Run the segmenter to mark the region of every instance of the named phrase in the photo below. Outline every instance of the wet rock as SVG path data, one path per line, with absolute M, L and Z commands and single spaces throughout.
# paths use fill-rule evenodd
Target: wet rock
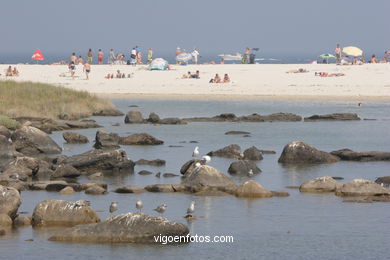
M 383 184 L 385 186 L 389 186 L 390 184 L 390 176 L 383 176 L 385 177 L 380 177 L 375 180 L 375 183 L 377 183 L 381 185 Z
M 68 186 L 64 188 L 59 191 L 60 194 L 65 195 L 70 195 L 75 193 L 74 189 L 72 187 Z
M 199 196 L 224 196 L 229 195 L 231 194 L 218 190 L 208 189 L 210 190 L 202 190 L 198 192 L 196 192 L 192 195 Z
M 106 149 L 118 148 L 119 146 L 119 142 L 120 138 L 118 134 L 114 133 L 107 133 L 106 131 L 102 130 L 98 130 L 96 134 L 94 148 L 99 149 L 108 148 Z
M 338 157 L 342 160 L 349 161 L 360 161 L 364 162 L 369 161 L 390 161 L 390 152 L 371 151 L 363 152 L 355 152 L 349 149 L 343 149 L 335 151 L 334 151 L 330 153 Z
M 174 177 L 178 177 L 179 175 L 178 174 L 170 173 L 164 173 L 162 176 L 166 178 Z
M 26 216 L 18 216 L 13 222 L 14 225 L 17 226 L 30 226 L 32 222 L 32 217 Z
M 12 133 L 11 132 L 8 128 L 2 125 L 0 125 L 0 135 L 2 135 L 6 137 L 6 139 L 10 138 Z
M 272 197 L 272 192 L 262 187 L 262 185 L 252 180 L 250 180 L 245 182 L 239 186 L 238 187 L 235 193 L 236 196 L 239 197 L 255 198 Z
M 261 173 L 261 171 L 257 166 L 255 161 L 247 160 L 241 160 L 231 163 L 228 169 L 228 173 L 234 175 L 248 176 L 250 170 L 252 170 L 252 173 L 255 174 Z
M 87 225 L 81 225 L 62 231 L 48 239 L 51 241 L 88 242 L 93 242 L 122 243 L 155 243 L 155 236 L 185 236 L 190 233 L 188 227 L 183 224 L 175 222 L 171 222 L 166 219 L 167 218 L 150 216 L 142 213 L 125 213 L 127 214 L 114 215 L 97 224 Z
M 49 189 L 52 191 L 58 191 L 67 186 L 68 186 L 68 183 L 64 181 L 40 181 L 38 182 L 34 182 L 29 184 L 28 186 L 29 190 L 46 190 L 47 186 L 50 185 L 52 186 Z
M 175 117 L 169 117 L 171 118 L 166 118 L 162 119 L 158 122 L 159 124 L 176 125 L 182 125 L 187 123 L 187 122 L 179 118 Z
M 226 134 L 224 135 L 244 135 L 248 134 L 248 135 L 252 133 L 244 131 L 229 131 L 224 133 Z
M 101 179 L 103 177 L 103 173 L 99 172 L 92 174 L 86 177 L 89 179 L 92 180 Z
M 268 115 L 260 115 L 255 113 L 255 114 L 240 117 L 238 121 L 251 122 L 291 122 L 302 121 L 302 117 L 294 114 L 288 113 L 275 113 Z
M 155 176 L 155 177 L 160 178 L 161 176 L 161 172 L 157 172 Z
M 0 228 L 1 226 L 5 227 L 9 227 L 12 226 L 13 221 L 12 220 L 9 215 L 2 213 L 0 213 Z
M 146 133 L 139 133 L 137 134 L 133 134 L 127 137 L 121 137 L 119 141 L 119 144 L 124 145 L 160 145 L 164 143 L 163 141 L 156 138 Z
M 125 114 L 119 110 L 115 108 L 106 108 L 108 109 L 104 109 L 97 111 L 96 110 L 93 114 L 93 116 L 122 116 Z
M 244 158 L 243 159 L 247 160 L 258 161 L 263 159 L 262 152 L 254 146 L 251 147 L 245 150 L 243 154 L 244 154 Z
M 98 128 L 103 126 L 98 125 L 95 120 L 88 119 L 84 119 L 80 121 L 62 121 L 71 129 L 81 129 L 94 128 Z
M 325 177 L 321 177 L 311 180 L 310 180 L 302 184 L 299 188 L 300 192 L 310 192 L 314 193 L 321 192 L 334 192 L 342 185 L 333 178 L 329 176 L 323 176 Z
M 175 192 L 171 184 L 154 184 L 150 185 L 147 185 L 144 189 L 150 192 Z
M 99 185 L 94 185 L 90 187 L 85 190 L 85 194 L 94 195 L 102 195 L 107 193 L 107 190 L 102 187 Z
M 12 142 L 9 141 L 9 137 L 3 136 L 5 135 L 0 135 L 0 165 L 6 165 L 8 162 L 21 155 L 21 154 L 16 151 L 15 147 Z
M 207 155 L 212 156 L 222 157 L 231 158 L 241 158 L 241 147 L 235 144 L 231 144 L 231 145 L 225 147 L 221 149 L 214 151 L 208 153 Z
M 188 161 L 184 164 L 182 166 L 180 170 L 180 173 L 183 175 L 187 173 L 188 172 L 192 172 L 195 168 L 195 164 L 199 162 L 200 164 L 201 160 L 196 159 L 192 159 Z
M 147 121 L 151 123 L 158 123 L 160 121 L 160 117 L 155 113 L 153 112 L 149 114 L 149 117 Z
M 0 227 L 0 236 L 2 236 L 6 235 L 6 231 L 5 230 L 1 228 L 1 225 Z
M 130 110 L 127 114 L 125 118 L 125 123 L 128 124 L 137 124 L 144 123 L 144 120 L 140 111 L 136 110 Z
M 356 120 L 360 120 L 360 119 L 357 114 L 353 113 L 332 113 L 334 114 L 315 115 L 309 117 L 305 117 L 304 120 L 305 121 L 345 121 Z
M 0 214 L 4 214 L 10 217 L 11 221 L 17 217 L 17 212 L 19 207 L 21 203 L 21 197 L 19 191 L 14 188 L 10 187 L 5 187 L 1 185 L 0 186 Z
M 51 183 L 47 184 L 45 190 L 48 191 L 55 192 L 59 192 L 64 189 L 68 186 L 68 183 L 63 183 L 57 182 L 59 183 Z
M 149 160 L 141 159 L 137 161 L 136 160 L 135 165 L 142 165 L 159 166 L 163 166 L 167 163 L 165 162 L 167 161 L 159 159 L 151 160 Z
M 89 207 L 85 201 L 70 202 L 62 200 L 46 200 L 41 202 L 35 207 L 32 218 L 32 222 L 33 226 L 72 226 L 82 224 L 90 224 L 99 222 L 100 220 L 96 213 Z
M 28 126 L 24 126 L 12 133 L 12 140 L 14 144 L 17 151 L 26 155 L 36 155 L 44 153 L 45 154 L 57 154 L 62 152 L 62 149 L 44 132 L 34 127 Z
M 57 166 L 55 170 L 51 176 L 53 178 L 63 178 L 61 177 L 68 178 L 72 178 L 77 177 L 81 175 L 80 171 L 68 164 L 61 164 Z
M 154 173 L 151 172 L 146 170 L 142 170 L 137 173 L 140 175 L 150 175 Z
M 64 140 L 69 144 L 79 144 L 88 143 L 89 141 L 87 137 L 78 133 L 72 132 L 64 132 L 63 135 Z
M 144 188 L 135 186 L 121 186 L 114 190 L 115 193 L 141 193 L 147 191 Z
M 341 196 L 381 196 L 383 195 L 390 196 L 390 191 L 378 184 L 367 180 L 360 179 L 356 179 L 348 183 L 344 184 L 336 191 L 336 195 Z
M 271 191 L 273 197 L 288 197 L 289 195 L 289 193 L 285 191 Z
M 280 163 L 331 163 L 339 161 L 339 158 L 329 153 L 322 151 L 318 150 L 315 148 L 303 142 L 295 141 L 290 143 L 285 146 L 281 155 L 278 161 Z
M 258 150 L 263 154 L 276 154 L 276 152 L 271 150 Z

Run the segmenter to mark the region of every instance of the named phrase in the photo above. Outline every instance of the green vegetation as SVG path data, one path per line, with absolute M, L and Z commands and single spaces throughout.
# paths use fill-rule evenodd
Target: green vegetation
M 107 100 L 103 100 L 85 91 L 78 91 L 52 85 L 39 83 L 7 81 L 0 81 L 0 115 L 4 115 L 8 117 L 30 116 L 35 117 L 45 117 L 55 119 L 61 118 L 65 115 L 70 119 L 77 119 L 90 116 L 97 111 L 114 108 L 113 104 Z
M 16 121 L 6 116 L 2 115 L 0 115 L 0 126 L 4 126 L 9 129 L 16 129 L 20 127 L 20 124 Z

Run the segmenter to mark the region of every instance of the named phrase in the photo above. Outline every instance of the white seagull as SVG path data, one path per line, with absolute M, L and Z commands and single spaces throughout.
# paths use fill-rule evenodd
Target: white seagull
M 109 212 L 112 213 L 113 213 L 113 212 L 118 210 L 118 203 L 116 202 L 112 202 L 109 208 Z
M 167 206 L 166 204 L 161 204 L 163 205 L 160 205 L 155 209 L 154 210 L 162 215 L 166 210 Z
M 251 177 L 254 175 L 253 171 L 251 168 L 248 173 L 248 176 Z
M 140 200 L 139 199 L 136 203 L 136 207 L 139 211 L 140 213 L 143 208 L 143 202 Z
M 193 159 L 194 158 L 197 158 L 199 155 L 199 148 L 200 147 L 196 146 L 192 154 Z
M 211 161 L 211 157 L 207 155 L 203 156 L 202 157 L 202 161 L 201 161 L 203 165 L 205 165 Z
M 187 210 L 187 216 L 192 217 L 193 212 L 194 214 L 195 206 L 195 201 L 192 201 L 189 208 Z

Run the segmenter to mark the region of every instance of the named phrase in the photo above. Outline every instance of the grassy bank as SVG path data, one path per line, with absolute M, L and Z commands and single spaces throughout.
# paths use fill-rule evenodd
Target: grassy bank
M 65 115 L 70 119 L 76 119 L 91 116 L 93 112 L 105 109 L 109 109 L 114 107 L 110 101 L 101 99 L 85 91 L 78 91 L 46 84 L 28 82 L 0 81 L 0 115 L 4 115 L 10 117 L 27 116 L 40 117 L 44 117 L 56 119 L 61 118 Z

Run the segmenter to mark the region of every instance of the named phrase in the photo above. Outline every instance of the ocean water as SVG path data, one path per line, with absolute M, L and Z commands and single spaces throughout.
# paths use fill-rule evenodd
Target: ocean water
M 117 99 L 113 101 L 120 110 L 126 112 L 132 109 L 139 109 L 146 118 L 151 111 L 163 117 L 211 116 L 228 112 L 243 115 L 254 113 L 265 114 L 280 112 L 296 113 L 302 116 L 339 112 L 353 112 L 366 119 L 376 119 L 347 122 L 285 122 L 263 123 L 191 123 L 179 126 L 161 125 L 127 125 L 123 123 L 125 117 L 93 117 L 105 130 L 125 136 L 133 133 L 146 132 L 165 141 L 163 146 L 122 146 L 132 160 L 145 159 L 165 159 L 167 163 L 165 167 L 136 166 L 134 171 L 147 170 L 164 173 L 169 172 L 179 174 L 180 166 L 190 159 L 194 146 L 199 146 L 201 154 L 232 144 L 239 144 L 243 150 L 254 145 L 258 148 L 277 151 L 275 155 L 265 155 L 258 165 L 263 172 L 251 178 L 271 190 L 287 190 L 291 196 L 260 199 L 239 199 L 233 196 L 213 197 L 200 197 L 187 194 L 154 193 L 130 194 L 117 194 L 113 192 L 102 196 L 86 195 L 82 193 L 66 196 L 54 192 L 32 191 L 22 191 L 22 204 L 19 210 L 31 215 L 36 204 L 46 199 L 89 200 L 102 219 L 108 216 L 108 207 L 112 200 L 119 203 L 118 213 L 133 211 L 135 202 L 139 199 L 143 200 L 146 214 L 157 215 L 152 209 L 163 202 L 169 206 L 164 216 L 171 220 L 188 224 L 192 235 L 226 235 L 234 237 L 234 243 L 192 243 L 180 245 L 100 244 L 51 242 L 47 240 L 57 229 L 34 229 L 30 227 L 16 229 L 0 238 L 1 259 L 77 258 L 86 259 L 131 258 L 168 259 L 273 259 L 388 259 L 388 244 L 390 240 L 390 203 L 347 203 L 332 194 L 307 194 L 285 187 L 299 185 L 308 180 L 325 175 L 344 177 L 343 183 L 359 178 L 374 180 L 378 177 L 389 175 L 390 162 L 341 162 L 330 164 L 303 166 L 285 166 L 277 162 L 284 145 L 295 140 L 305 141 L 319 149 L 327 151 L 348 148 L 359 151 L 375 150 L 390 151 L 390 105 L 386 103 L 367 103 L 357 108 L 356 103 L 265 101 L 217 101 L 143 100 Z M 180 183 L 180 177 L 169 178 L 118 173 L 105 176 L 102 181 L 109 184 L 109 191 L 120 185 L 144 186 L 157 183 Z M 70 149 L 65 155 L 77 154 L 91 149 L 93 143 L 82 145 L 65 145 L 60 131 L 51 135 L 58 144 Z M 233 160 L 213 157 L 210 164 L 228 175 L 227 170 Z M 187 222 L 183 217 L 192 199 L 196 202 L 195 220 Z M 250 137 L 224 135 L 231 129 L 251 132 Z M 97 129 L 74 130 L 85 135 L 92 141 Z M 248 177 L 232 177 L 237 184 L 247 181 Z M 91 182 L 84 178 L 80 178 L 79 182 Z M 115 123 L 120 123 L 119 127 L 111 126 Z

